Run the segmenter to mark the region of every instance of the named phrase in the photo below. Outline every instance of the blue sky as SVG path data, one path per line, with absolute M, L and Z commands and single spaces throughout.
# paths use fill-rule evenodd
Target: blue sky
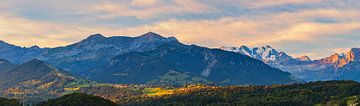
M 175 36 L 181 41 L 188 44 L 194 44 L 216 48 L 222 46 L 239 46 L 243 45 L 254 46 L 261 46 L 268 45 L 295 56 L 307 55 L 313 58 L 319 58 L 327 56 L 331 54 L 345 52 L 350 48 L 360 46 L 360 0 L 220 0 L 108 0 L 17 0 L 0 0 L 0 39 L 13 44 L 24 46 L 38 45 L 42 47 L 53 47 L 67 45 L 78 41 L 94 33 L 99 33 L 109 36 L 118 36 L 122 35 L 131 36 L 136 36 L 151 31 L 156 32 L 164 36 Z

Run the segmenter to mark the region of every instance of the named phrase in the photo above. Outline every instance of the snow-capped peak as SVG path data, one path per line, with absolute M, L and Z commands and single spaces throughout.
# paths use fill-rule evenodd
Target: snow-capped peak
M 286 59 L 291 58 L 291 57 L 284 53 L 279 52 L 271 47 L 272 46 L 267 45 L 267 46 L 258 47 L 250 48 L 246 46 L 242 46 L 238 48 L 236 47 L 229 47 L 223 46 L 219 48 L 223 50 L 230 51 L 240 53 L 246 55 L 247 55 L 256 59 L 261 60 L 267 62 L 274 62 L 279 60 L 280 59 Z
M 306 56 L 300 56 L 302 57 L 298 57 L 297 60 L 302 61 L 312 61 L 310 57 Z

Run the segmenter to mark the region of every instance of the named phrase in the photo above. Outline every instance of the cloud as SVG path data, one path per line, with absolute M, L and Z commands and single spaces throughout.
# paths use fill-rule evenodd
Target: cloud
M 24 46 L 30 46 L 37 45 L 43 47 L 50 47 L 63 46 L 68 44 L 73 43 L 91 34 L 98 32 L 105 32 L 103 27 L 91 26 L 91 27 L 80 25 L 76 25 L 69 23 L 68 24 L 48 22 L 44 21 L 38 21 L 27 19 L 22 18 L 14 15 L 8 14 L 0 14 L 0 39 L 13 44 Z M 111 32 L 113 31 L 107 30 L 105 30 Z
M 35 44 L 44 47 L 52 47 L 70 44 L 80 40 L 91 34 L 97 33 L 101 33 L 109 36 L 118 35 L 136 36 L 149 31 L 157 32 L 165 36 L 176 36 L 180 41 L 190 44 L 196 44 L 211 47 L 218 47 L 223 45 L 232 46 L 248 45 L 251 46 L 272 45 L 291 54 L 298 56 L 306 54 L 317 58 L 326 56 L 330 53 L 332 53 L 331 49 L 338 48 L 350 47 L 360 42 L 350 42 L 338 44 L 333 44 L 349 40 L 360 40 L 355 34 L 360 31 L 360 11 L 357 9 L 360 5 L 353 2 L 343 1 L 334 1 L 325 2 L 321 0 L 257 0 L 253 1 L 245 0 L 229 0 L 208 2 L 204 0 L 142 0 L 114 1 L 94 1 L 84 2 L 67 0 L 63 1 L 49 2 L 41 0 L 36 0 L 35 3 L 29 1 L 7 2 L 1 1 L 0 6 L 0 39 L 17 45 L 30 46 Z M 126 23 L 131 25 L 118 25 L 122 23 Z M 241 7 L 247 8 L 244 12 Z M 224 5 L 219 7 L 213 5 Z M 137 25 L 133 25 L 136 20 Z M 290 11 L 288 8 L 295 9 Z M 225 13 L 234 13 L 229 15 Z M 123 22 L 128 20 L 132 22 Z M 227 7 L 223 9 L 220 7 Z
M 341 54 L 341 53 L 345 53 L 351 50 L 351 48 L 333 48 L 329 50 L 331 52 Z
M 136 0 L 131 3 L 132 5 L 120 3 L 106 2 L 94 5 L 94 10 L 91 11 L 104 13 L 101 17 L 109 18 L 113 18 L 123 16 L 131 16 L 142 19 L 153 17 L 160 15 L 169 14 L 177 14 L 196 13 L 200 13 L 212 10 L 206 5 L 202 3 L 197 0 L 173 0 L 172 2 L 168 3 L 161 3 L 155 6 L 149 6 L 158 3 L 157 0 L 152 0 L 138 1 Z M 140 6 L 143 8 L 134 8 L 130 6 Z
M 151 6 L 156 4 L 157 3 L 162 2 L 159 0 L 132 0 L 131 5 L 136 6 L 142 7 L 145 6 Z
M 320 36 L 321 37 L 326 36 L 326 37 L 333 36 L 338 36 L 344 33 L 351 32 L 356 30 L 360 30 L 360 22 L 350 23 L 352 22 L 348 23 L 333 23 L 329 24 L 319 23 L 301 23 L 293 25 L 286 29 L 276 32 L 273 33 L 275 34 L 271 36 L 270 39 L 265 39 L 262 41 L 268 41 L 268 43 L 275 42 L 279 42 L 287 40 L 293 41 L 291 40 L 298 41 L 305 41 L 318 40 Z M 257 42 L 262 42 L 261 40 Z
M 256 9 L 259 8 L 273 7 L 287 5 L 305 4 L 318 3 L 324 1 L 322 0 L 224 0 L 224 2 L 236 4 L 247 7 L 248 8 Z

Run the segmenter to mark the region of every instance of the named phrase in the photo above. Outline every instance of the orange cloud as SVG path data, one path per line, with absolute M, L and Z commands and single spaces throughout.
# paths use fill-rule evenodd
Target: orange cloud
M 139 7 L 146 6 L 151 6 L 156 4 L 157 3 L 161 2 L 161 0 L 132 0 L 131 5 L 136 6 L 141 6 Z
M 171 19 L 159 21 L 152 24 L 129 27 L 97 26 L 75 23 L 70 23 L 50 22 L 33 20 L 24 18 L 11 14 L 0 12 L 0 39 L 17 45 L 30 46 L 34 44 L 44 47 L 52 47 L 66 45 L 80 40 L 93 33 L 100 33 L 111 36 L 114 35 L 139 35 L 149 31 L 157 32 L 165 36 L 175 36 L 181 41 L 190 44 L 195 44 L 212 47 L 218 47 L 224 45 L 234 46 L 247 45 L 251 46 L 264 45 L 271 45 L 279 42 L 292 41 L 298 41 L 303 42 L 312 41 L 316 41 L 324 37 L 341 36 L 345 33 L 355 31 L 360 29 L 360 11 L 353 9 L 308 9 L 296 11 L 264 14 L 260 16 L 243 16 L 223 17 L 218 19 L 208 20 L 191 20 Z M 133 16 L 141 19 L 157 16 L 164 14 L 175 14 L 198 13 L 213 11 L 218 11 L 197 0 L 174 0 L 174 3 L 170 5 L 165 5 L 157 0 L 149 0 L 139 4 L 137 0 L 124 4 L 108 2 L 97 4 L 89 4 L 94 8 L 87 8 L 83 10 L 87 13 L 106 13 L 99 20 L 121 16 Z M 261 4 L 247 4 L 255 7 L 262 7 L 295 3 L 300 3 L 313 2 L 306 0 L 294 1 L 287 0 L 271 3 L 266 1 L 258 2 Z M 319 22 L 312 20 L 316 18 L 332 20 L 334 22 Z M 322 54 L 311 54 L 316 52 L 312 52 L 308 55 L 319 56 Z M 138 6 L 142 8 L 130 8 L 130 6 Z M 302 54 L 294 54 L 297 55 L 304 55 Z
M 289 14 L 291 15 L 284 15 L 284 13 L 266 16 L 267 20 L 261 19 L 251 19 L 230 17 L 217 20 L 208 20 L 186 21 L 171 19 L 173 20 L 164 21 L 154 24 L 135 27 L 130 27 L 116 28 L 103 26 L 101 27 L 96 27 L 77 25 L 41 22 L 23 19 L 16 17 L 7 17 L 1 16 L 0 27 L 0 31 L 3 36 L 0 36 L 0 39 L 8 40 L 17 44 L 26 45 L 28 46 L 35 43 L 41 46 L 48 46 L 52 47 L 70 43 L 75 40 L 79 40 L 93 33 L 101 33 L 109 35 L 139 35 L 150 30 L 162 34 L 175 36 L 180 40 L 189 44 L 194 44 L 204 45 L 212 47 L 218 47 L 222 45 L 248 45 L 252 46 L 268 44 L 285 41 L 302 41 L 315 40 L 319 37 L 324 36 L 336 36 L 339 34 L 349 32 L 360 28 L 360 21 L 356 21 L 337 23 L 322 23 L 306 22 L 306 17 L 315 17 L 309 14 L 324 13 L 320 16 L 329 16 L 333 13 L 337 13 L 334 17 L 342 18 L 347 17 L 352 14 L 344 12 L 322 12 L 327 10 L 320 10 L 313 13 L 309 13 L 309 11 L 294 13 Z M 22 36 L 27 36 L 31 38 L 23 38 L 23 40 L 11 40 L 10 37 L 15 35 Z M 26 39 L 37 39 L 37 41 L 26 42 Z M 74 39 L 72 40 L 65 40 L 63 39 Z
M 105 12 L 106 14 L 100 17 L 109 18 L 110 18 L 122 16 L 133 16 L 142 19 L 150 17 L 152 17 L 163 14 L 173 14 L 194 13 L 199 13 L 213 10 L 206 5 L 202 3 L 197 0 L 174 0 L 172 4 L 161 4 L 154 6 L 147 7 L 144 5 L 151 5 L 157 3 L 156 0 L 153 0 L 139 1 L 136 0 L 131 3 L 132 5 L 127 4 L 107 2 L 93 5 L 94 9 L 90 11 L 99 12 Z M 140 6 L 144 7 L 141 9 L 132 9 L 131 6 L 133 5 Z

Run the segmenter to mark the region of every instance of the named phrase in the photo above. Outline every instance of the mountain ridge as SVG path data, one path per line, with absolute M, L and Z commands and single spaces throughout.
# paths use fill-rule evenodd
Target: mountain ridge
M 270 67 L 260 61 L 251 58 L 247 56 L 225 51 L 218 49 L 210 49 L 193 45 L 184 45 L 179 43 L 177 44 L 166 44 L 154 50 L 140 53 L 134 52 L 115 57 L 109 64 L 104 67 L 90 71 L 90 75 L 96 75 L 89 78 L 90 80 L 93 79 L 102 80 L 108 83 L 123 83 L 145 83 L 148 81 L 172 71 L 179 73 L 187 73 L 192 76 L 205 79 L 212 82 L 219 84 L 262 84 L 285 83 L 298 82 L 291 78 L 290 79 L 290 74 Z M 262 70 L 254 67 L 262 67 Z M 109 78 L 107 80 L 102 78 Z M 106 71 L 100 71 L 102 70 L 108 70 Z M 136 79 L 141 78 L 143 79 Z
M 60 47 L 39 49 L 39 52 L 33 52 L 32 49 L 26 48 L 21 49 L 23 53 L 30 53 L 33 55 L 26 55 L 27 60 L 37 59 L 45 62 L 62 69 L 79 77 L 88 78 L 95 81 L 100 81 L 108 83 L 147 83 L 154 82 L 155 79 L 164 82 L 166 78 L 168 82 L 174 77 L 170 75 L 177 75 L 185 79 L 178 79 L 173 83 L 180 84 L 176 81 L 195 82 L 199 81 L 206 83 L 210 82 L 228 84 L 272 84 L 298 82 L 290 74 L 268 66 L 260 61 L 255 60 L 247 56 L 217 49 L 211 49 L 204 47 L 183 44 L 173 37 L 165 37 L 153 32 L 149 32 L 139 36 L 133 37 L 120 36 L 106 37 L 100 34 L 94 34 L 76 43 Z M 130 79 L 122 76 L 131 74 L 123 72 L 120 72 L 126 70 L 139 73 L 132 75 L 137 76 Z M 120 65 L 111 67 L 116 59 L 115 57 L 120 57 L 119 60 L 128 66 Z M 233 57 L 237 57 L 238 60 L 233 59 L 229 62 L 223 60 Z M 264 72 L 257 68 L 254 67 L 257 65 L 264 68 Z M 17 54 L 17 50 L 11 50 L 9 54 Z M 250 62 L 248 63 L 244 62 L 244 59 Z M 219 74 L 218 76 L 214 75 L 214 72 Z M 23 60 L 16 60 L 15 63 L 19 61 L 25 61 Z M 13 62 L 14 60 L 10 58 L 10 62 Z M 236 73 L 241 72 L 238 74 L 229 74 L 232 73 Z M 127 59 L 133 60 L 132 63 Z M 9 60 L 10 57 L 4 58 Z M 229 80 L 225 78 L 229 76 Z M 149 73 L 147 75 L 142 73 Z M 168 67 L 165 65 L 171 65 Z
M 251 49 L 245 46 L 238 47 L 240 48 L 232 47 L 226 47 L 228 48 L 221 47 L 219 48 L 224 50 L 236 52 L 242 54 L 247 55 L 256 59 L 261 60 L 273 67 L 275 67 L 287 72 L 289 72 L 296 76 L 297 78 L 304 79 L 307 81 L 330 80 L 339 79 L 337 77 L 341 76 L 343 70 L 350 69 L 350 66 L 360 65 L 355 62 L 360 60 L 360 48 L 353 48 L 347 52 L 340 54 L 336 53 L 330 56 L 315 60 L 311 60 L 309 56 L 303 56 L 296 58 L 290 56 L 283 52 L 279 52 L 272 48 L 271 46 L 255 47 Z M 349 68 L 340 69 L 352 62 L 356 63 L 346 66 Z M 340 79 L 348 79 L 343 77 Z M 260 52 L 256 50 L 261 50 Z M 276 58 L 269 58 L 274 57 Z

